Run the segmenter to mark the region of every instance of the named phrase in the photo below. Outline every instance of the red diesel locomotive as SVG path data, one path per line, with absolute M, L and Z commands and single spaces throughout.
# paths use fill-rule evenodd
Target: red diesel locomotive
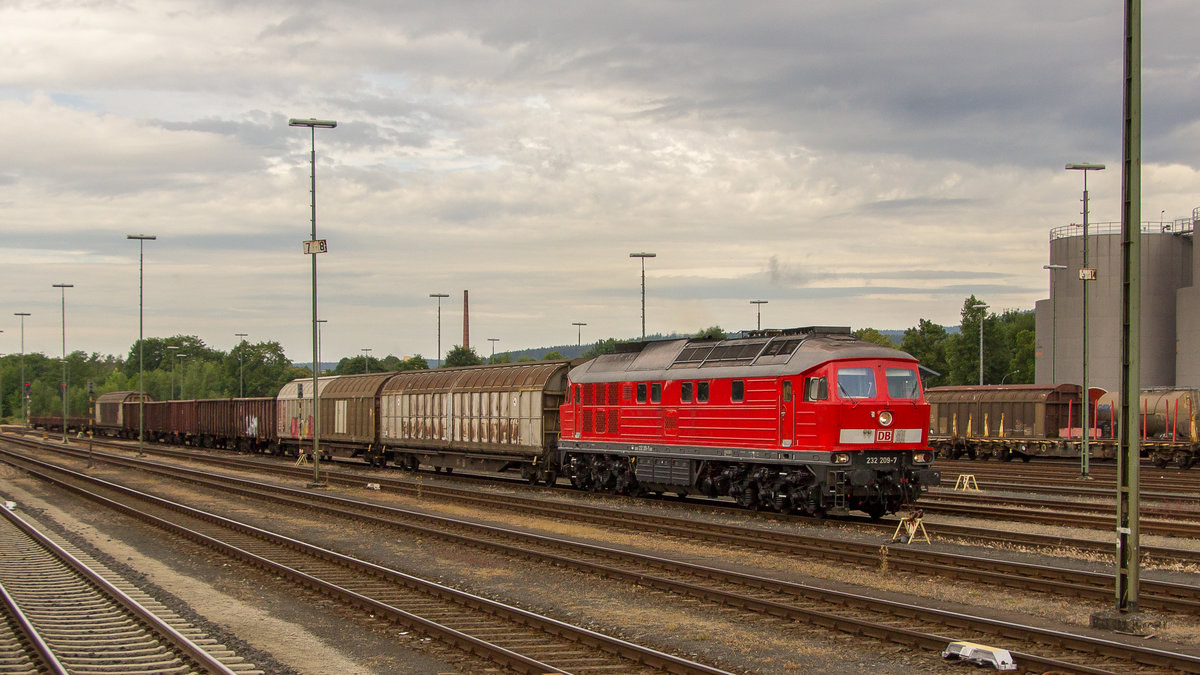
M 577 488 L 627 493 L 666 492 L 730 496 L 745 506 L 822 515 L 860 510 L 876 518 L 914 502 L 928 487 L 940 481 L 928 443 L 929 406 L 923 398 L 917 360 L 904 352 L 859 340 L 843 327 L 813 327 L 782 331 L 757 331 L 742 338 L 717 341 L 679 340 L 630 344 L 627 351 L 601 356 L 569 371 L 567 397 L 560 414 L 559 469 Z

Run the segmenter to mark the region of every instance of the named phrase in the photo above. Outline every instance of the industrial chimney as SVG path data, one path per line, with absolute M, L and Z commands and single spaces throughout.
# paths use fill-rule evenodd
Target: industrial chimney
M 463 290 L 463 340 L 462 345 L 465 351 L 470 349 L 469 338 L 469 313 L 468 290 Z

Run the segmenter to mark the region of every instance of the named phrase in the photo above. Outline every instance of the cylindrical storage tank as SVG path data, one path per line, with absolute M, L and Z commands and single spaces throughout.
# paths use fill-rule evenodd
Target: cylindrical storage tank
M 1049 330 L 1054 334 L 1056 345 L 1051 345 L 1049 336 L 1038 335 L 1041 359 L 1058 358 L 1051 370 L 1043 364 L 1036 367 L 1039 381 L 1053 370 L 1059 382 L 1082 382 L 1083 286 L 1088 285 L 1089 365 L 1089 385 L 1112 391 L 1120 388 L 1121 276 L 1121 248 L 1120 223 L 1095 223 L 1090 226 L 1088 240 L 1088 267 L 1096 270 L 1095 281 L 1080 281 L 1079 271 L 1083 266 L 1081 229 L 1076 227 L 1058 228 L 1051 232 L 1050 262 L 1067 266 L 1066 270 L 1055 271 L 1053 291 L 1056 302 L 1038 302 L 1038 330 Z M 1192 285 L 1192 239 L 1172 231 L 1163 231 L 1159 223 L 1143 223 L 1141 230 L 1141 328 L 1140 341 L 1141 385 L 1145 387 L 1172 386 L 1176 384 L 1176 334 L 1178 291 Z M 1053 313 L 1055 322 L 1047 318 L 1046 313 Z M 1189 337 L 1180 334 L 1181 341 Z

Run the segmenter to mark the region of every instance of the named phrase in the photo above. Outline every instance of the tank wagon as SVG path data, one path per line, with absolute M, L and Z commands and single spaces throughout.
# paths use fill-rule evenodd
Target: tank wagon
M 1005 385 L 936 387 L 925 391 L 931 407 L 930 444 L 941 457 L 1009 460 L 1017 458 L 1027 461 L 1032 457 L 1079 458 L 1082 450 L 1082 388 L 1073 384 Z M 1142 391 L 1139 434 L 1141 454 L 1162 467 L 1172 464 L 1187 469 L 1200 457 L 1200 440 L 1196 422 L 1200 400 L 1200 390 L 1152 388 Z M 1118 451 L 1119 409 L 1117 394 L 1092 387 L 1089 397 L 1089 456 L 1096 459 L 1114 459 Z
M 876 518 L 911 503 L 939 480 L 927 442 L 928 406 L 923 399 L 916 360 L 906 353 L 855 339 L 848 328 L 811 327 L 784 331 L 762 331 L 745 338 L 718 341 L 680 340 L 636 344 L 622 353 L 601 356 L 570 370 L 568 397 L 563 408 L 559 466 L 577 488 L 630 493 L 667 492 L 730 496 L 746 507 L 824 514 L 861 510 Z

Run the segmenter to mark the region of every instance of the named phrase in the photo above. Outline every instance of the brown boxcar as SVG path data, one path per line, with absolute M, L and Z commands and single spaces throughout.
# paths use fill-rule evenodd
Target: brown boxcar
M 1068 446 L 1060 442 L 1080 434 L 1081 404 L 1081 387 L 1073 384 L 1052 385 L 1018 385 L 934 387 L 926 390 L 926 398 L 930 404 L 930 445 L 943 456 L 960 456 L 964 454 L 974 457 L 982 453 L 1003 459 L 1041 455 L 1061 455 Z M 1098 398 L 1102 390 L 1093 389 L 1093 399 Z
M 94 430 L 99 434 L 114 436 L 126 436 L 124 418 L 124 403 L 132 402 L 134 438 L 136 437 L 138 400 L 139 401 L 139 393 L 135 391 L 118 391 L 101 394 L 96 400 L 95 409 Z M 154 400 L 146 394 L 140 400 L 149 401 Z
M 384 383 L 380 395 L 381 418 L 380 439 L 388 457 L 410 468 L 422 463 L 439 468 L 468 468 L 494 471 L 518 465 L 527 478 L 551 478 L 559 432 L 559 408 L 564 398 L 568 361 L 547 361 L 396 373 Z
M 323 451 L 348 456 L 364 456 L 372 464 L 384 464 L 384 456 L 379 443 L 379 397 L 381 386 L 396 373 L 394 372 L 341 376 L 321 388 L 320 395 L 320 434 Z

